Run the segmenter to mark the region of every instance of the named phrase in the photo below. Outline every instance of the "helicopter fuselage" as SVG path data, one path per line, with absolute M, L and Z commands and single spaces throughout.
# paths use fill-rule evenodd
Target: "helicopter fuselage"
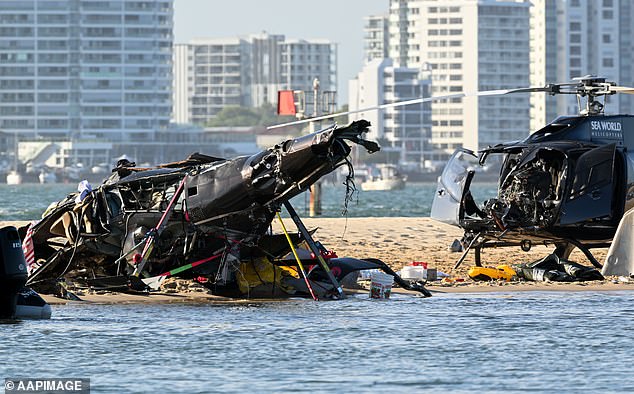
M 536 244 L 551 244 L 557 246 L 561 255 L 568 255 L 574 246 L 580 248 L 594 265 L 600 265 L 589 252 L 590 248 L 607 246 L 612 239 L 622 215 L 634 207 L 634 133 L 634 116 L 626 115 L 561 116 L 545 127 L 521 141 L 500 144 L 483 150 L 478 157 L 471 151 L 460 149 L 453 155 L 440 178 L 431 213 L 432 218 L 462 227 L 465 232 L 462 242 L 468 248 L 476 248 L 478 265 L 480 248 L 492 246 L 520 246 L 525 250 Z M 499 164 L 498 195 L 481 203 L 476 202 L 469 188 L 487 161 Z

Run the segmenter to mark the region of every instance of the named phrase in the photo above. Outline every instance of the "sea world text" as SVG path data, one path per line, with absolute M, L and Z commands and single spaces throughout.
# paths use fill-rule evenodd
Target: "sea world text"
M 622 132 L 622 126 L 621 122 L 613 121 L 590 121 L 591 136 L 594 138 L 606 139 L 615 140 L 622 140 L 623 137 Z
M 591 130 L 610 131 L 621 131 L 622 129 L 622 125 L 620 122 L 610 121 L 591 121 Z

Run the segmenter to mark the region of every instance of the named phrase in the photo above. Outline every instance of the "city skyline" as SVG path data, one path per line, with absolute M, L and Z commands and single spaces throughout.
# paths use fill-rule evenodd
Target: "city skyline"
M 285 34 L 288 38 L 307 39 L 326 39 L 338 44 L 338 98 L 339 106 L 348 102 L 348 80 L 353 79 L 363 66 L 363 51 L 364 19 L 367 15 L 388 13 L 389 0 L 347 0 L 343 2 L 332 0 L 322 0 L 316 8 L 314 2 L 303 0 L 272 0 L 264 2 L 252 0 L 240 0 L 224 3 L 218 8 L 217 3 L 201 0 L 174 0 L 174 43 L 178 44 L 199 38 L 215 38 L 241 36 L 260 33 L 264 31 L 270 34 Z M 302 18 L 301 13 L 313 7 L 311 17 Z M 216 13 L 215 9 L 222 11 Z M 248 13 L 243 13 L 248 8 Z

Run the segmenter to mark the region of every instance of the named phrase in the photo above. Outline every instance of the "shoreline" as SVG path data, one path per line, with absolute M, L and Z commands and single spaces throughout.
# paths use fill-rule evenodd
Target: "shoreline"
M 131 305 L 188 304 L 199 305 L 203 304 L 222 305 L 236 305 L 260 303 L 282 302 L 299 299 L 294 297 L 271 299 L 256 298 L 244 299 L 222 297 L 200 292 L 182 292 L 170 293 L 158 292 L 146 294 L 136 294 L 111 292 L 106 294 L 92 294 L 80 296 L 81 301 L 74 301 L 61 298 L 51 295 L 41 295 L 46 302 L 52 305 Z M 536 282 L 504 283 L 490 282 L 482 283 L 464 282 L 460 285 L 445 286 L 438 284 L 425 286 L 432 294 L 431 300 L 435 296 L 453 294 L 469 295 L 486 294 L 554 293 L 568 292 L 579 293 L 583 292 L 604 293 L 634 291 L 634 283 L 615 283 L 602 281 L 598 282 L 561 283 L 553 282 Z M 418 296 L 418 293 L 398 288 L 393 288 L 393 294 Z M 367 290 L 354 290 L 346 290 L 347 295 L 363 297 L 368 294 Z

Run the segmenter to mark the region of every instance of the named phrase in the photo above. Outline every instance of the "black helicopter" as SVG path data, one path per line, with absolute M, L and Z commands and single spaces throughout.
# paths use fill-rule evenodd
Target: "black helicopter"
M 552 95 L 563 94 L 577 95 L 580 110 L 578 116 L 561 116 L 523 140 L 495 145 L 479 152 L 479 158 L 474 152 L 464 149 L 457 150 L 447 164 L 440 177 L 430 216 L 437 220 L 459 226 L 465 230 L 462 242 L 466 249 L 455 266 L 459 265 L 472 248 L 475 252 L 475 264 L 481 267 L 481 250 L 488 247 L 519 246 L 526 252 L 535 244 L 555 245 L 554 255 L 565 260 L 575 248 L 580 249 L 596 268 L 602 267 L 589 249 L 609 246 L 624 213 L 634 206 L 634 159 L 631 152 L 634 148 L 634 136 L 625 131 L 634 129 L 634 115 L 605 115 L 605 97 L 618 93 L 634 93 L 633 89 L 619 86 L 602 78 L 588 76 L 567 84 L 550 84 L 544 87 L 508 90 L 503 93 L 545 92 Z M 497 155 L 502 155 L 497 196 L 479 204 L 474 199 L 470 190 L 470 184 L 490 158 Z
M 343 115 L 400 106 L 472 96 L 490 96 L 538 92 L 554 95 L 562 94 L 577 95 L 580 112 L 578 116 L 561 116 L 523 140 L 500 144 L 483 150 L 478 154 L 466 149 L 458 149 L 449 160 L 440 176 L 431 211 L 431 218 L 463 228 L 465 232 L 462 241 L 465 251 L 454 267 L 459 266 L 471 249 L 475 250 L 475 264 L 481 267 L 481 250 L 488 247 L 519 246 L 525 251 L 538 244 L 555 245 L 554 255 L 565 260 L 575 248 L 580 249 L 595 267 L 602 267 L 589 249 L 609 246 L 624 213 L 634 206 L 634 135 L 624 131 L 634 129 L 634 115 L 605 115 L 605 97 L 618 93 L 634 94 L 634 88 L 622 87 L 598 77 L 586 76 L 569 83 L 514 89 L 485 91 L 415 99 L 314 118 L 320 120 Z M 470 191 L 471 182 L 496 155 L 501 156 L 497 197 L 478 204 Z M 295 121 L 277 127 L 305 122 Z
M 225 159 L 195 154 L 183 161 L 147 168 L 139 168 L 127 160 L 121 160 L 110 177 L 94 190 L 86 183 L 80 184 L 80 190 L 53 204 L 38 222 L 21 229 L 29 273 L 27 285 L 43 293 L 67 293 L 67 282 L 96 289 L 141 290 L 156 289 L 168 276 L 178 276 L 196 280 L 218 295 L 244 297 L 310 296 L 314 298 L 340 298 L 344 296 L 341 283 L 350 274 L 360 270 L 379 269 L 393 275 L 396 282 L 405 288 L 419 291 L 428 297 L 430 293 L 420 284 L 411 284 L 403 280 L 382 261 L 375 259 L 339 258 L 314 240 L 289 202 L 291 198 L 306 190 L 323 176 L 346 164 L 350 171 L 346 184 L 350 194 L 354 189 L 352 165 L 348 159 L 351 149 L 347 142 L 363 146 L 370 154 L 379 150 L 378 144 L 362 138 L 371 124 L 361 119 L 344 127 L 332 126 L 312 134 L 285 141 L 256 155 Z M 283 205 L 300 232 L 289 234 L 279 214 Z M 284 233 L 273 233 L 270 226 L 277 215 Z

